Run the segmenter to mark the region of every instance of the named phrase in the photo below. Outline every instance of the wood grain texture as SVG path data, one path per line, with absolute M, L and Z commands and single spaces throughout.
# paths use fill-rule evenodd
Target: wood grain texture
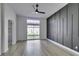
M 30 40 L 26 41 L 19 42 L 15 45 L 11 46 L 9 46 L 9 49 L 7 53 L 2 54 L 2 56 L 71 56 L 71 54 L 58 47 L 54 44 L 46 40 Z

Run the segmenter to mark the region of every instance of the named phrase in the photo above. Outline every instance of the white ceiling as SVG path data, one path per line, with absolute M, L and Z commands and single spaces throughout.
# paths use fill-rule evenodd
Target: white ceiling
M 46 14 L 36 14 L 34 9 L 33 9 L 32 5 L 35 5 L 37 3 L 11 3 L 9 4 L 11 8 L 12 7 L 16 13 L 18 15 L 22 16 L 31 17 L 42 18 L 46 18 L 50 16 L 60 9 L 66 5 L 68 4 L 66 3 L 39 3 L 39 10 L 42 11 L 46 12 Z

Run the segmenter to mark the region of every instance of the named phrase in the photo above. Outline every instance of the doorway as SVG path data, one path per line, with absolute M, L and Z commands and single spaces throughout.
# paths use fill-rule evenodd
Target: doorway
M 8 20 L 8 46 L 11 46 L 12 44 L 12 20 Z
M 38 20 L 29 20 L 28 18 L 27 23 L 27 40 L 29 40 L 32 39 L 30 40 L 40 39 L 40 21 Z

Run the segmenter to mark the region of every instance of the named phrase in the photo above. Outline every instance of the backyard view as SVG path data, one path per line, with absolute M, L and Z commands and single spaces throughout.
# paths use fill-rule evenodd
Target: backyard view
M 39 34 L 40 34 L 39 30 L 40 32 L 39 20 L 28 20 L 27 23 L 28 23 L 27 28 L 27 39 L 39 39 L 40 38 Z

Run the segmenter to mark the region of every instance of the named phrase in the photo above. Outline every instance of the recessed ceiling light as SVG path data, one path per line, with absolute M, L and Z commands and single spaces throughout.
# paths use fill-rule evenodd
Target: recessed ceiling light
M 37 14 L 39 12 L 34 12 Z

